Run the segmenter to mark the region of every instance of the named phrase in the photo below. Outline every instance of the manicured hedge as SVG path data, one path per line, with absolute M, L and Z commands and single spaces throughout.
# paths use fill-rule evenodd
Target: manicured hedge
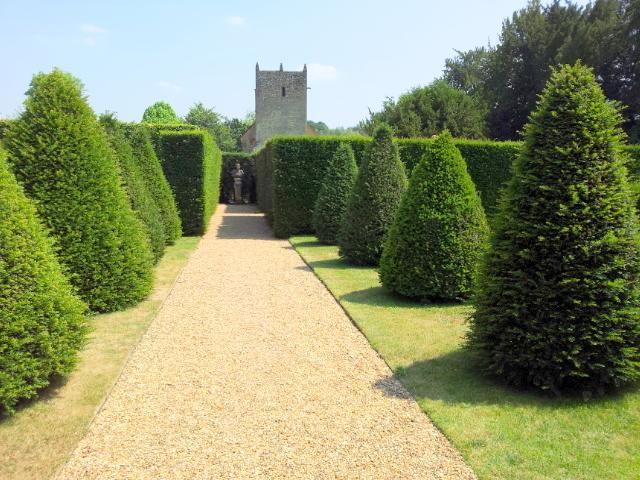
M 131 207 L 145 226 L 148 242 L 156 262 L 162 257 L 166 243 L 163 221 L 159 208 L 149 190 L 145 181 L 138 163 L 134 157 L 134 152 L 124 133 L 124 128 L 112 115 L 104 114 L 99 119 L 107 134 L 119 165 L 124 187 L 130 202 Z
M 83 343 L 85 332 L 84 313 L 86 306 L 75 295 L 56 257 L 52 243 L 36 214 L 36 209 L 11 174 L 5 161 L 5 154 L 0 148 L 0 413 L 11 413 L 17 401 L 35 396 L 39 389 L 47 386 L 52 375 L 63 375 L 69 373 L 76 361 L 76 353 Z
M 327 164 L 341 142 L 350 143 L 359 166 L 366 146 L 370 142 L 370 138 L 354 136 L 332 137 L 276 136 L 254 155 L 256 162 L 257 201 L 260 208 L 267 214 L 278 236 L 285 237 L 295 234 L 312 232 L 312 213 Z M 479 194 L 489 223 L 493 223 L 501 190 L 512 175 L 512 165 L 523 143 L 457 139 L 453 141 L 467 163 L 467 168 Z M 422 155 L 429 152 L 434 139 L 396 139 L 400 155 L 409 175 Z M 631 159 L 628 167 L 634 180 L 639 179 L 638 188 L 640 192 L 640 146 L 624 147 Z
M 152 143 L 148 128 L 140 124 L 124 124 L 125 134 L 133 150 L 134 158 L 138 165 L 141 173 L 149 191 L 159 208 L 163 224 L 166 244 L 171 244 L 182 235 L 180 218 L 173 193 L 164 173 Z
M 250 154 L 239 152 L 222 152 L 222 159 L 221 183 L 220 198 L 220 203 L 228 203 L 233 197 L 233 186 L 234 182 L 231 173 L 235 168 L 236 162 L 240 163 L 241 168 L 244 172 L 242 187 L 242 196 L 251 203 L 256 203 L 256 184 L 255 161 Z
M 208 132 L 204 130 L 189 130 L 174 128 L 167 130 L 157 130 L 157 152 L 167 179 L 174 193 L 181 219 L 184 235 L 201 235 L 206 231 L 209 220 L 218 203 L 220 189 L 221 153 Z
M 59 258 L 69 273 L 71 282 L 93 311 L 112 311 L 134 304 L 146 296 L 152 286 L 152 256 L 145 237 L 144 228 L 133 212 L 121 184 L 117 163 L 107 137 L 79 88 L 77 79 L 57 69 L 48 74 L 41 73 L 34 76 L 25 103 L 25 110 L 9 129 L 3 141 L 7 147 L 8 159 L 18 180 L 35 203 L 39 215 L 54 237 L 58 248 Z
M 265 147 L 255 154 L 258 186 L 257 190 L 259 206 L 272 221 L 276 236 L 285 237 L 298 233 L 311 232 L 312 215 L 316 199 L 325 174 L 328 161 L 333 155 L 341 142 L 349 142 L 358 161 L 362 158 L 362 154 L 370 140 L 365 137 L 317 137 L 283 136 L 273 138 Z

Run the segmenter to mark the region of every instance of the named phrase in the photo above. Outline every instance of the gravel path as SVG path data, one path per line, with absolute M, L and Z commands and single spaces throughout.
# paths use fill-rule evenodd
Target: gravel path
M 130 358 L 113 390 L 58 479 L 237 479 L 270 478 L 465 479 L 476 478 L 452 446 L 431 423 L 399 383 L 389 377 L 391 372 L 286 240 L 275 240 L 262 215 L 250 206 L 220 206 L 209 231 L 201 241 L 160 312 Z

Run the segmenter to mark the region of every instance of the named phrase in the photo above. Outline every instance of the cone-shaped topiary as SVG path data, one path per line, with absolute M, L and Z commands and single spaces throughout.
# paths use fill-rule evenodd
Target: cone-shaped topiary
M 384 237 L 393 220 L 403 194 L 406 189 L 407 181 L 404 166 L 399 157 L 398 150 L 392 139 L 393 135 L 390 126 L 382 125 L 375 131 L 372 142 L 368 147 L 357 176 L 356 182 L 348 202 L 343 224 L 338 235 L 340 254 L 352 263 L 362 265 L 377 265 L 382 252 Z
M 317 238 L 322 242 L 328 244 L 335 244 L 339 230 L 344 220 L 348 200 L 352 192 L 357 174 L 357 167 L 352 149 L 347 143 L 341 143 L 328 163 L 326 172 L 317 198 L 313 215 L 313 225 Z
M 419 300 L 438 301 L 460 300 L 470 296 L 474 285 L 478 264 L 488 238 L 488 226 L 480 200 L 461 154 L 454 144 L 450 132 L 446 131 L 437 138 L 430 150 L 413 170 L 407 191 L 404 195 L 393 224 L 388 232 L 380 265 L 380 278 L 383 285 L 391 291 Z
M 123 127 L 112 114 L 107 113 L 100 116 L 100 121 L 106 132 L 117 159 L 127 195 L 132 209 L 145 226 L 148 242 L 156 262 L 162 257 L 166 243 L 163 222 L 159 209 L 149 191 L 133 152 L 132 148 L 124 134 Z
M 148 189 L 155 201 L 161 213 L 166 243 L 173 244 L 182 234 L 180 218 L 173 193 L 163 171 L 159 160 L 155 152 L 149 131 L 145 126 L 138 124 L 124 124 L 125 132 L 133 151 L 134 158 L 137 162 Z
M 25 110 L 9 129 L 5 138 L 10 164 L 28 196 L 35 200 L 39 215 L 53 235 L 59 248 L 59 256 L 80 296 L 96 311 L 112 311 L 132 304 L 142 299 L 150 290 L 152 279 L 152 256 L 145 237 L 144 228 L 131 209 L 121 183 L 115 158 L 106 136 L 72 76 L 56 69 L 51 73 L 34 75 L 25 103 Z
M 86 306 L 73 294 L 71 286 L 63 274 L 50 240 L 36 215 L 35 207 L 26 197 L 7 167 L 3 153 L 0 149 L 0 413 L 11 413 L 17 401 L 35 396 L 38 390 L 48 385 L 52 375 L 63 375 L 69 373 L 76 361 L 76 353 L 83 343 L 86 329 L 83 316 Z
M 515 164 L 515 175 L 508 187 L 481 274 L 476 310 L 471 320 L 469 344 L 479 351 L 487 369 L 515 385 L 529 385 L 552 391 L 579 390 L 588 395 L 640 379 L 640 332 L 638 283 L 640 279 L 637 221 L 628 186 L 620 148 L 622 134 L 619 125 L 621 118 L 614 105 L 607 101 L 591 70 L 579 63 L 574 66 L 565 66 L 553 72 L 525 129 L 525 144 Z

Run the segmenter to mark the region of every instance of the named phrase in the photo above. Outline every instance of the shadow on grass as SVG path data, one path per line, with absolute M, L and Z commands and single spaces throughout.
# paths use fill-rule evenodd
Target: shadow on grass
M 49 385 L 38 391 L 37 395 L 31 398 L 20 400 L 14 408 L 16 414 L 22 410 L 26 409 L 35 404 L 39 403 L 43 404 L 60 396 L 60 389 L 68 382 L 68 377 L 58 375 L 54 375 L 50 379 Z M 0 424 L 10 420 L 15 417 L 4 412 L 0 412 Z
M 436 302 L 432 303 L 415 301 L 392 293 L 381 286 L 377 286 L 351 292 L 340 297 L 340 300 L 352 303 L 362 304 L 380 307 L 426 308 L 431 308 L 465 307 L 468 304 L 464 302 L 452 303 L 454 302 Z M 337 268 L 358 268 L 346 265 L 345 267 L 334 267 Z
M 578 394 L 560 397 L 535 390 L 509 386 L 498 378 L 490 376 L 480 370 L 477 356 L 472 351 L 461 348 L 437 357 L 416 362 L 406 367 L 396 368 L 393 376 L 378 381 L 373 385 L 389 396 L 405 398 L 401 392 L 394 394 L 394 389 L 389 387 L 391 378 L 397 378 L 418 402 L 422 400 L 432 400 L 452 404 L 518 406 L 532 406 L 545 409 L 570 409 L 582 404 L 599 405 L 617 402 L 626 393 L 634 391 L 634 386 L 612 394 L 585 400 Z

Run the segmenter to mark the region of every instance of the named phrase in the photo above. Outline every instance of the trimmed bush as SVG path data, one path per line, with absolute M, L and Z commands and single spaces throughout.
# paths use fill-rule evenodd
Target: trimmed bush
M 158 152 L 164 172 L 174 193 L 180 214 L 183 231 L 185 235 L 200 235 L 206 232 L 209 220 L 217 205 L 220 193 L 221 153 L 213 141 L 211 135 L 205 130 L 172 130 L 158 130 Z
M 591 70 L 579 64 L 554 71 L 525 130 L 525 144 L 515 166 L 515 175 L 509 185 L 482 272 L 476 310 L 471 320 L 470 346 L 478 350 L 487 370 L 503 377 L 511 384 L 526 385 L 557 392 L 576 389 L 586 393 L 599 392 L 640 379 L 640 322 L 638 318 L 640 272 L 637 219 L 628 187 L 621 148 L 620 115 L 605 97 Z
M 387 126 L 383 125 L 376 130 L 372 142 L 368 148 L 357 176 L 356 182 L 348 202 L 343 224 L 338 236 L 338 244 L 340 248 L 340 255 L 352 263 L 360 265 L 377 265 L 382 253 L 384 237 L 393 220 L 407 185 L 404 166 L 400 160 L 397 147 L 392 140 L 392 130 Z
M 65 375 L 71 371 L 77 359 L 77 352 L 82 345 L 86 329 L 83 316 L 86 306 L 73 294 L 71 285 L 65 277 L 55 255 L 52 244 L 36 214 L 35 207 L 26 197 L 7 167 L 4 153 L 0 148 L 0 413 L 11 413 L 18 401 L 34 397 L 40 389 L 46 387 L 53 375 Z
M 485 248 L 489 230 L 480 200 L 461 154 L 454 144 L 450 132 L 444 131 L 433 144 L 430 151 L 414 169 L 394 222 L 389 231 L 380 263 L 380 278 L 383 285 L 393 292 L 423 301 L 440 301 L 461 300 L 469 297 L 474 285 L 479 260 Z
M 104 114 L 100 116 L 100 121 L 107 134 L 111 145 L 116 155 L 123 181 L 125 190 L 129 199 L 130 206 L 144 225 L 149 245 L 154 256 L 156 262 L 162 257 L 166 243 L 164 228 L 160 211 L 148 189 L 132 149 L 125 136 L 123 128 L 112 114 Z
M 125 193 L 120 184 L 117 163 L 105 133 L 72 77 L 56 69 L 51 73 L 34 75 L 25 104 L 25 110 L 9 129 L 5 139 L 10 161 L 19 182 L 23 185 L 28 196 L 35 200 L 38 213 L 52 233 L 59 248 L 59 256 L 79 294 L 94 311 L 113 311 L 136 303 L 149 292 L 152 282 L 152 256 L 146 241 L 143 226 L 131 210 Z
M 326 173 L 316 201 L 313 217 L 313 225 L 316 235 L 321 242 L 328 244 L 335 244 L 341 225 L 343 224 L 348 201 L 354 186 L 357 174 L 357 168 L 353 151 L 347 143 L 343 143 L 338 148 L 328 164 Z
M 236 162 L 240 164 L 241 168 L 244 172 L 242 187 L 242 196 L 251 203 L 256 203 L 255 161 L 249 154 L 240 152 L 222 152 L 222 163 L 220 193 L 220 203 L 229 203 L 233 197 L 233 186 L 234 182 L 231 173 L 235 168 Z
M 166 244 L 173 244 L 182 234 L 181 224 L 174 196 L 170 186 L 164 174 L 162 167 L 153 147 L 148 129 L 139 124 L 124 124 L 125 133 L 133 152 L 133 156 L 139 168 L 149 192 L 152 196 L 160 212 Z

